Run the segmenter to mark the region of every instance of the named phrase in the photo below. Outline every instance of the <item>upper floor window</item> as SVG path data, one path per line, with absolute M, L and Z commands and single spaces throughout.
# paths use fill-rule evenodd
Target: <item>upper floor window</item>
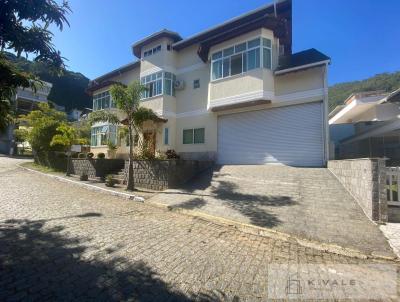
M 116 107 L 114 102 L 112 100 L 109 91 L 104 91 L 106 92 L 95 94 L 93 96 L 93 111 L 105 109 L 110 108 L 114 108 Z
M 157 72 L 141 78 L 141 84 L 145 86 L 148 89 L 142 94 L 142 99 L 150 98 L 156 96 L 164 94 L 168 95 L 175 96 L 175 91 L 174 87 L 175 75 L 169 72 Z
M 146 51 L 144 51 L 144 57 L 150 56 L 155 54 L 161 51 L 162 47 L 161 49 L 161 45 L 159 45 L 155 47 Z
M 231 76 L 243 73 L 247 71 L 262 67 L 269 69 L 271 69 L 272 61 L 272 46 L 271 40 L 264 38 L 257 38 L 230 47 L 214 53 L 212 54 L 211 69 L 211 79 L 214 80 Z

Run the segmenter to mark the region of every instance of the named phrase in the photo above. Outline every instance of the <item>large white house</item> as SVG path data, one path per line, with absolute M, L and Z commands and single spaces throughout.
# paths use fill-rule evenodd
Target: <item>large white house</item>
M 184 158 L 197 159 L 211 159 L 220 164 L 258 164 L 277 163 L 296 166 L 324 166 L 328 158 L 327 87 L 327 67 L 331 59 L 313 48 L 292 54 L 292 4 L 290 0 L 285 0 L 259 8 L 187 38 L 182 38 L 178 33 L 163 29 L 133 44 L 132 51 L 137 60 L 99 77 L 90 82 L 88 90 L 93 96 L 93 110 L 116 110 L 109 93 L 110 86 L 117 82 L 128 84 L 136 79 L 148 88 L 142 99 L 142 106 L 153 109 L 160 117 L 160 122 L 145 126 L 144 139 L 154 140 L 154 152 L 173 149 Z M 119 146 L 117 156 L 126 158 L 128 150 L 125 140 L 118 139 L 117 125 L 97 124 L 92 129 L 91 149 L 95 153 L 106 152 L 106 143 L 109 139 Z

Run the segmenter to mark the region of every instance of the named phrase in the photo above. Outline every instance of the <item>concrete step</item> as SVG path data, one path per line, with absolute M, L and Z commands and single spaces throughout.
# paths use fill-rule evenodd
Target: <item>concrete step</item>
M 397 223 L 400 222 L 400 207 L 396 206 L 388 206 L 388 221 L 391 222 Z

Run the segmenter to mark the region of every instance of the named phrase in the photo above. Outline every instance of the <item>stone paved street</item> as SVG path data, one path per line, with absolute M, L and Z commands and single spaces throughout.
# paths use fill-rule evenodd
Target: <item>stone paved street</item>
M 267 301 L 268 269 L 271 264 L 364 264 L 373 261 L 356 259 L 307 248 L 294 243 L 242 233 L 231 228 L 156 208 L 148 205 L 116 198 L 50 179 L 15 167 L 16 161 L 0 156 L 0 301 L 185 301 Z M 397 280 L 384 280 L 393 283 Z

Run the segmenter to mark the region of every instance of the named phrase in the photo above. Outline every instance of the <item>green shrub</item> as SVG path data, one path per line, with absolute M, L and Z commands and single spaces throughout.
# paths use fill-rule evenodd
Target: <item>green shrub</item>
M 112 175 L 107 175 L 105 182 L 105 185 L 108 187 L 114 187 L 115 185 L 116 183 L 117 185 L 117 181 L 118 180 L 114 179 Z
M 97 154 L 97 158 L 102 159 L 106 158 L 105 157 L 105 154 L 101 152 Z
M 80 180 L 83 181 L 87 181 L 88 179 L 88 175 L 86 173 L 82 173 L 80 176 Z
M 93 158 L 94 156 L 95 155 L 91 152 L 87 153 L 86 157 L 89 159 Z
M 165 154 L 166 154 L 167 159 L 179 159 L 180 157 L 176 152 L 176 151 L 172 149 L 168 149 L 170 150 L 167 150 Z
M 65 153 L 60 152 L 59 154 L 57 151 L 56 156 L 58 158 L 66 158 L 67 157 Z
M 86 153 L 79 153 L 78 155 L 78 159 L 79 158 L 81 159 L 86 158 Z
M 156 156 L 155 158 L 159 160 L 166 160 L 167 158 L 166 154 L 164 153 L 166 152 L 158 151 L 157 150 Z

